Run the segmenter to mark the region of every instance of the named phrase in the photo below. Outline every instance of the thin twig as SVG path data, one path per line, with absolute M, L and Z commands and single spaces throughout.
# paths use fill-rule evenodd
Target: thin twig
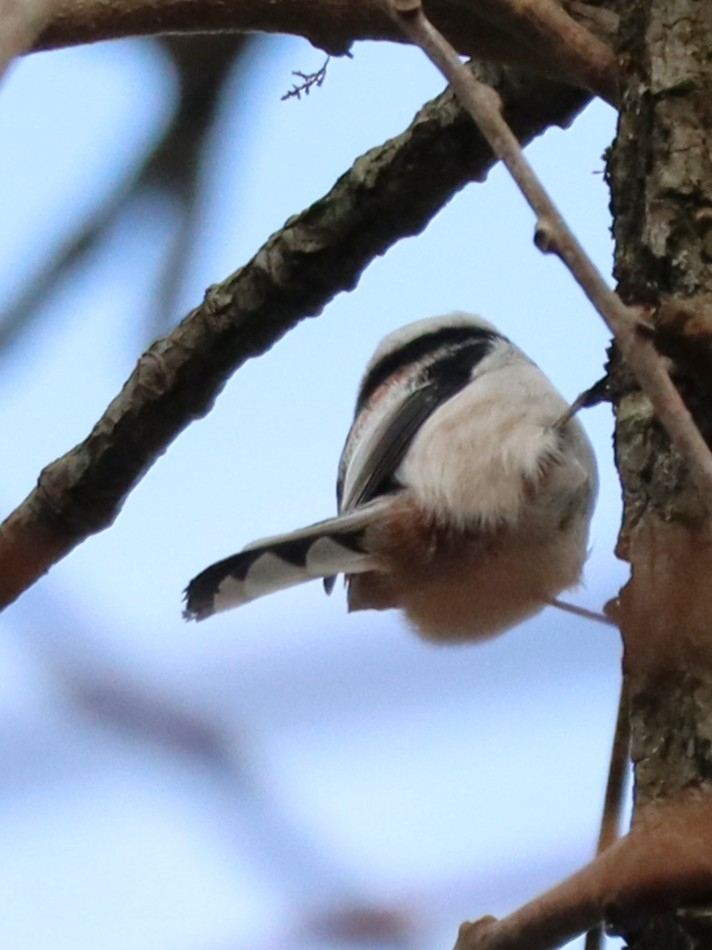
M 599 855 L 616 841 L 619 835 L 625 791 L 630 739 L 630 731 L 628 709 L 624 679 L 621 684 L 613 743 L 609 764 L 609 769 L 596 854 Z M 603 613 L 597 612 L 557 599 L 553 599 L 549 602 L 553 607 L 580 617 L 617 628 L 619 624 L 615 620 Z M 586 933 L 585 950 L 601 950 L 603 938 L 603 928 L 601 923 Z
M 596 852 L 599 856 L 619 838 L 626 790 L 630 747 L 630 722 L 626 681 L 624 676 L 621 682 L 613 743 L 611 752 L 602 818 Z M 584 950 L 600 950 L 603 942 L 603 925 L 600 924 L 587 932 Z
M 477 124 L 494 151 L 506 166 L 537 216 L 536 243 L 543 252 L 556 253 L 568 267 L 613 334 L 622 354 L 674 445 L 687 462 L 696 485 L 708 505 L 712 506 L 712 455 L 654 347 L 652 336 L 637 310 L 626 306 L 608 286 L 566 223 L 526 159 L 518 142 L 501 113 L 501 106 L 497 94 L 477 80 L 466 68 L 451 45 L 426 17 L 418 0 L 391 0 L 392 11 L 405 33 L 424 51 L 450 82 L 458 98 Z
M 484 178 L 495 160 L 490 147 L 448 93 L 424 107 L 406 132 L 359 158 L 326 196 L 285 224 L 244 268 L 209 289 L 204 300 L 171 334 L 155 343 L 144 355 L 124 387 L 83 443 L 43 470 L 38 485 L 0 527 L 0 608 L 6 606 L 84 539 L 112 524 L 128 494 L 169 444 L 191 422 L 207 413 L 230 375 L 249 358 L 260 355 L 303 318 L 318 314 L 336 293 L 353 288 L 368 263 L 401 238 L 420 232 L 433 215 L 468 181 Z M 588 99 L 587 95 L 569 87 L 488 65 L 480 72 L 498 83 L 517 133 L 528 140 L 553 123 L 568 123 Z
M 610 766 L 605 795 L 603 815 L 597 849 L 599 854 L 612 845 L 619 836 L 625 795 L 630 739 L 628 697 L 626 679 L 622 678 L 620 689 L 618 708 Z
M 618 624 L 603 613 L 596 611 L 555 598 L 548 601 L 551 606 L 564 612 L 608 626 L 617 628 Z
M 302 95 L 308 96 L 312 89 L 321 87 L 325 80 L 328 67 L 332 57 L 328 54 L 321 67 L 315 71 L 308 73 L 301 70 L 293 70 L 292 75 L 298 78 L 299 82 L 294 82 L 292 88 L 280 97 L 282 102 L 293 98 L 300 100 Z

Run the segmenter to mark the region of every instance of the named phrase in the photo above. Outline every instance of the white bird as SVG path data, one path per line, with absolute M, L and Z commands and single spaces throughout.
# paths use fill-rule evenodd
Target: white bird
M 534 363 L 492 325 L 478 317 L 459 312 L 410 324 L 385 337 L 368 365 L 358 393 L 355 416 L 340 461 L 337 488 L 338 516 L 314 525 L 260 541 L 202 571 L 187 587 L 185 617 L 197 620 L 304 581 L 322 577 L 329 593 L 337 573 L 346 575 L 349 610 L 399 608 L 420 635 L 439 641 L 477 639 L 497 634 L 542 609 L 562 591 L 579 583 L 587 554 L 588 532 L 597 490 L 597 469 L 592 447 L 579 421 L 568 412 L 568 404 Z

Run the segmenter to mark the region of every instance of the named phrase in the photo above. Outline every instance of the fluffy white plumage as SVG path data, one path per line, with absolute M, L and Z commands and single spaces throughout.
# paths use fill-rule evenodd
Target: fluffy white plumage
M 543 608 L 563 590 L 578 584 L 586 557 L 588 530 L 597 488 L 596 464 L 591 446 L 578 420 L 566 418 L 568 406 L 543 373 L 515 346 L 486 321 L 462 312 L 410 324 L 389 335 L 378 347 L 362 379 L 354 420 L 340 460 L 338 486 L 339 516 L 304 529 L 254 543 L 239 554 L 211 566 L 192 581 L 186 591 L 186 616 L 195 620 L 294 584 L 322 576 L 329 591 L 336 573 L 347 575 L 349 610 L 400 608 L 420 634 L 438 640 L 470 639 L 496 634 Z

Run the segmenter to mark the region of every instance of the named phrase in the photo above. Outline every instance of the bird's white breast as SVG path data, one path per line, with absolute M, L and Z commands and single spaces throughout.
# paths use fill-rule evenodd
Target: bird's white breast
M 398 480 L 408 489 L 416 503 L 435 517 L 438 522 L 462 528 L 477 526 L 485 528 L 516 523 L 520 518 L 542 473 L 558 458 L 565 469 L 563 489 L 573 491 L 588 486 L 588 494 L 595 494 L 595 460 L 586 436 L 576 419 L 568 423 L 573 446 L 564 459 L 561 449 L 561 433 L 555 426 L 567 411 L 567 404 L 534 364 L 518 361 L 484 373 L 436 410 L 420 429 L 398 471 Z

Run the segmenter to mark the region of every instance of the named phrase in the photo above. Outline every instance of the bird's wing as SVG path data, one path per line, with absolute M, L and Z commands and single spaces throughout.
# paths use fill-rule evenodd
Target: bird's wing
M 390 411 L 385 413 L 375 426 L 363 434 L 349 462 L 348 471 L 343 481 L 343 511 L 351 511 L 397 489 L 396 473 L 414 437 L 422 425 L 444 399 L 438 388 L 427 384 L 413 390 Z
M 383 494 L 398 488 L 396 473 L 413 439 L 422 425 L 438 408 L 473 381 L 473 370 L 489 352 L 489 346 L 478 339 L 444 352 L 423 367 L 417 376 L 407 375 L 395 379 L 357 418 L 347 439 L 340 465 L 337 493 L 341 511 L 351 511 Z
M 337 500 L 341 511 L 356 513 L 399 488 L 395 474 L 415 434 L 440 401 L 432 387 L 422 386 L 398 401 L 397 407 L 379 417 L 375 425 L 366 425 L 361 432 L 355 448 L 349 453 L 350 433 L 342 458 L 337 485 Z M 334 588 L 337 571 L 324 577 L 323 585 L 326 593 L 331 594 Z M 348 454 L 348 476 L 344 461 Z M 363 573 L 352 570 L 344 573 Z

